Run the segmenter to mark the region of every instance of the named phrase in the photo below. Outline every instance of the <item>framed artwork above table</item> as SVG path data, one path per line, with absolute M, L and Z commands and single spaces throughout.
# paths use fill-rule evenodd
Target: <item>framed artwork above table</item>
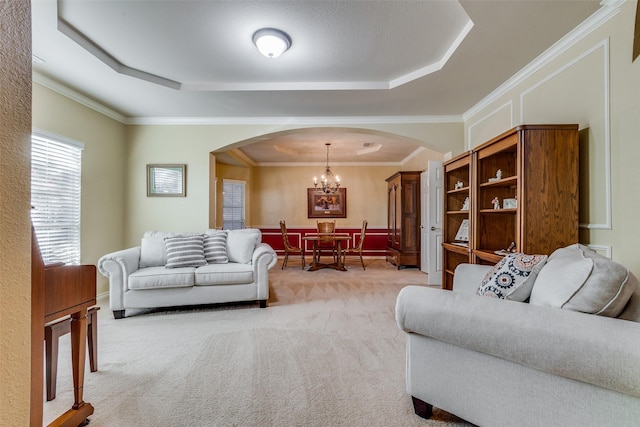
M 314 188 L 308 188 L 308 218 L 347 218 L 347 199 L 346 188 L 339 188 L 336 193 L 325 193 L 321 190 Z

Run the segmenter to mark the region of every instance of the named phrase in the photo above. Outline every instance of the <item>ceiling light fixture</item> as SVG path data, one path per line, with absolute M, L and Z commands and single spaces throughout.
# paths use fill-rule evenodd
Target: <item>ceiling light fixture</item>
M 253 41 L 260 52 L 265 56 L 271 58 L 277 57 L 290 48 L 292 43 L 291 38 L 287 34 L 280 30 L 271 28 L 264 28 L 255 32 L 253 36 Z
M 321 177 L 320 181 L 321 189 L 325 194 L 336 193 L 340 186 L 340 179 L 338 175 L 334 176 L 330 169 L 329 162 L 329 151 L 330 143 L 326 143 L 327 149 L 327 159 L 326 168 L 324 173 Z M 318 182 L 316 177 L 313 177 L 314 187 L 318 189 Z

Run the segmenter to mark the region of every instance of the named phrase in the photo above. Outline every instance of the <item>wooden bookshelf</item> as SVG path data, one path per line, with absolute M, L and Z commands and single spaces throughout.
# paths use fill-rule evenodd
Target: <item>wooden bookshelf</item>
M 551 254 L 555 249 L 578 242 L 578 125 L 523 125 L 514 128 L 449 161 L 444 164 L 445 186 L 444 203 L 445 215 L 443 227 L 443 288 L 452 289 L 454 271 L 458 264 L 465 262 L 494 265 L 504 256 L 497 253 L 515 244 L 514 251 L 531 254 Z M 463 219 L 468 219 L 470 236 L 468 247 L 454 245 L 456 232 Z M 461 210 L 461 200 L 470 197 L 470 211 Z M 460 188 L 453 188 L 460 181 L 465 184 Z M 511 204 L 504 208 L 505 200 Z

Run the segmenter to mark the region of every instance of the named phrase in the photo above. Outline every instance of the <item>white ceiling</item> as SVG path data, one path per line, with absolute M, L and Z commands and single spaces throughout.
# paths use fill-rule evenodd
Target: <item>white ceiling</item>
M 102 105 L 126 123 L 156 122 L 187 123 L 214 118 L 219 122 L 235 123 L 253 119 L 325 118 L 350 117 L 459 117 L 597 10 L 599 0 L 407 1 L 297 1 L 93 0 L 32 0 L 34 70 L 36 81 L 58 84 Z M 324 162 L 325 142 L 332 142 L 331 163 L 398 162 L 416 153 L 416 144 L 383 135 L 337 129 L 318 129 L 297 134 L 290 131 L 246 142 L 241 154 L 253 164 Z M 260 55 L 251 40 L 254 31 L 269 26 L 288 32 L 293 41 L 291 49 L 273 60 Z M 368 153 L 358 154 L 366 143 L 373 144 Z

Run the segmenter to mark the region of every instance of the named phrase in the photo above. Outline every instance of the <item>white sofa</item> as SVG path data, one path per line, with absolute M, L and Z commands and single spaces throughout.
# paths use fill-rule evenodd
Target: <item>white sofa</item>
M 259 229 L 226 230 L 208 230 L 201 234 L 193 233 L 174 233 L 155 231 L 146 232 L 141 240 L 141 245 L 105 255 L 98 262 L 98 270 L 109 279 L 110 295 L 110 307 L 116 319 L 125 317 L 125 309 L 167 307 L 249 301 L 258 301 L 261 308 L 265 308 L 269 295 L 268 271 L 277 263 L 277 255 L 269 245 L 261 242 L 261 233 Z
M 580 244 L 555 251 L 540 269 L 534 268 L 529 277 L 532 281 L 529 303 L 475 295 L 482 284 L 495 279 L 498 272 L 489 266 L 462 264 L 455 271 L 453 292 L 440 289 L 412 286 L 404 288 L 397 298 L 396 319 L 400 328 L 407 333 L 406 388 L 412 397 L 416 414 L 429 419 L 435 406 L 480 426 L 637 426 L 640 421 L 640 293 L 637 280 L 624 267 L 598 255 Z

